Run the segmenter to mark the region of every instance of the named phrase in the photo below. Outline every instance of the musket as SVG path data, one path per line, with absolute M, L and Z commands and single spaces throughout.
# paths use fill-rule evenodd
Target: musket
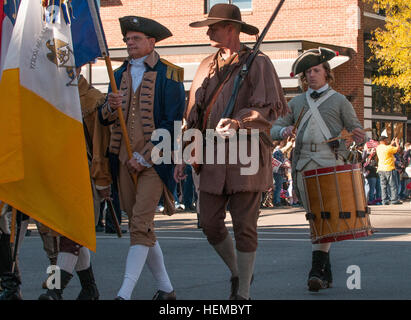
M 116 214 L 112 201 L 109 197 L 108 199 L 106 199 L 107 206 L 109 210 L 111 216 L 115 226 L 118 237 L 120 238 L 122 237 L 122 233 L 120 227 Z
M 292 131 L 294 135 L 298 129 L 299 126 L 301 121 L 302 121 L 303 116 L 304 112 L 304 108 L 302 108 L 302 109 L 296 122 L 295 122 L 293 130 Z
M 234 82 L 233 90 L 228 103 L 222 114 L 221 118 L 231 118 L 234 106 L 236 102 L 239 91 L 242 85 L 255 58 L 259 51 L 259 48 L 263 40 L 277 15 L 283 4 L 285 0 L 280 0 L 280 1 L 260 36 L 258 37 L 257 41 L 254 46 L 251 53 L 248 57 L 246 61 L 241 68 L 239 74 L 235 77 Z M 212 106 L 220 93 L 226 81 L 223 81 L 215 92 L 208 106 Z M 192 162 L 192 166 L 197 175 L 201 169 L 201 164 L 193 163 Z M 203 128 L 207 117 L 205 116 L 203 120 Z M 271 140 L 266 142 L 269 144 L 272 144 Z M 227 74 L 227 79 L 229 78 L 230 74 Z M 206 113 L 209 108 L 207 107 L 205 111 Z M 263 134 L 262 137 L 266 137 Z
M 246 61 L 243 65 L 239 73 L 236 77 L 234 81 L 234 85 L 232 93 L 229 101 L 222 115 L 222 118 L 231 118 L 234 106 L 240 89 L 242 85 L 244 80 L 247 75 L 252 64 L 259 51 L 259 48 L 267 33 L 277 15 L 283 4 L 285 0 L 280 0 L 275 10 L 261 34 L 258 38 L 252 50 L 252 52 L 249 56 Z

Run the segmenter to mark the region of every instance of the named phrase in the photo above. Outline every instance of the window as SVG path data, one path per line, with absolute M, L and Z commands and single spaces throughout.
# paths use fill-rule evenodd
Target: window
M 398 114 L 405 115 L 405 105 L 401 104 L 400 97 L 401 99 L 401 92 L 395 88 L 373 85 L 372 90 L 373 112 L 379 114 Z
M 252 8 L 252 0 L 205 0 L 205 13 L 208 13 L 211 7 L 216 4 L 219 3 L 228 3 L 233 4 L 239 7 L 241 11 L 242 10 L 251 10 Z

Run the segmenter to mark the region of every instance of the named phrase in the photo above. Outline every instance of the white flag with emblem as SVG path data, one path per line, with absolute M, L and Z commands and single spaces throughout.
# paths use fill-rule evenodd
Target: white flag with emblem
M 69 3 L 65 1 L 48 2 L 60 4 L 43 7 L 41 0 L 22 0 L 20 6 L 6 58 L 0 85 L 0 94 L 2 98 L 0 117 L 3 121 L 0 131 L 0 199 L 76 242 L 95 250 L 94 214 L 91 188 L 76 75 L 72 41 L 69 19 L 65 10 Z

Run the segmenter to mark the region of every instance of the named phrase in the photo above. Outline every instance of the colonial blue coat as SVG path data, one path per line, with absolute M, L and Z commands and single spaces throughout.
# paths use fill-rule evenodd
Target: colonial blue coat
M 140 86 L 139 103 L 140 107 L 141 123 L 143 127 L 145 144 L 143 150 L 132 150 L 140 153 L 148 163 L 152 164 L 151 160 L 151 151 L 155 145 L 162 141 L 151 141 L 152 132 L 156 129 L 166 129 L 170 133 L 171 141 L 174 141 L 174 121 L 181 121 L 185 107 L 185 95 L 183 83 L 183 69 L 171 64 L 165 60 L 159 58 L 159 56 L 154 50 L 145 60 L 145 65 L 146 69 Z M 107 102 L 99 108 L 99 116 L 100 122 L 104 125 L 112 125 L 111 139 L 109 149 L 110 153 L 116 155 L 117 162 L 121 144 L 124 142 L 117 112 L 110 112 Z M 176 186 L 173 176 L 173 172 L 174 168 L 173 164 L 153 164 L 155 170 L 164 183 L 168 190 L 172 192 Z M 124 74 L 128 68 L 129 61 L 127 59 L 114 73 L 116 84 L 118 89 L 124 92 L 132 91 L 125 80 Z M 123 111 L 129 111 L 128 105 L 131 101 L 126 97 L 122 104 Z M 133 132 L 128 132 L 129 137 L 132 143 Z M 111 93 L 111 86 L 108 92 Z M 127 114 L 123 115 L 127 118 Z

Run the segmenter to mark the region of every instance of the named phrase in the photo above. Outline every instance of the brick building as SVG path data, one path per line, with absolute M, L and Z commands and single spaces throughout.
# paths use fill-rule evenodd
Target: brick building
M 371 85 L 371 77 L 376 67 L 367 62 L 369 51 L 366 43 L 370 38 L 370 32 L 378 26 L 384 26 L 384 16 L 374 12 L 371 5 L 366 4 L 361 0 L 287 0 L 267 34 L 261 49 L 272 59 L 288 99 L 301 92 L 297 78 L 290 78 L 291 65 L 295 58 L 305 50 L 322 46 L 339 51 L 339 55 L 330 62 L 337 80 L 333 87 L 347 97 L 353 105 L 360 120 L 364 123 L 364 127 L 372 127 L 374 138 L 379 135 L 385 127 L 389 133 L 405 138 L 407 118 L 404 106 L 399 105 L 395 94 L 389 90 L 383 94 L 381 89 Z M 127 56 L 120 29 L 118 18 L 127 15 L 145 16 L 156 20 L 168 27 L 174 36 L 158 43 L 156 49 L 162 57 L 185 68 L 185 87 L 188 92 L 199 61 L 216 50 L 208 44 L 207 28 L 190 28 L 188 23 L 204 19 L 210 6 L 218 2 L 234 3 L 240 7 L 243 20 L 259 28 L 261 32 L 277 5 L 278 0 L 122 0 L 101 0 L 101 16 L 114 68 Z M 103 91 L 107 89 L 108 77 L 103 63 L 99 62 L 91 67 L 87 73 L 94 85 Z M 251 47 L 255 41 L 255 37 L 242 34 L 241 40 Z

